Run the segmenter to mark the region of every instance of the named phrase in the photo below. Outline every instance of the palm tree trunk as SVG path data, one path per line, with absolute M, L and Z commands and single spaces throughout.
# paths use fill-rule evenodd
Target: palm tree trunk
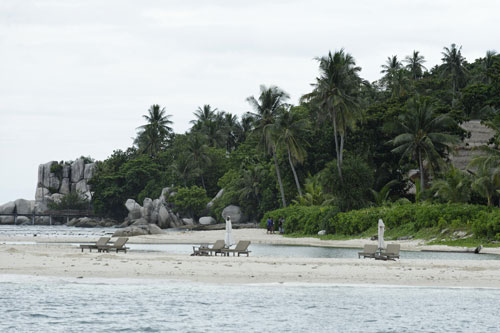
M 339 151 L 340 164 L 342 167 L 343 161 L 343 150 L 345 139 L 345 132 L 344 130 L 344 134 L 340 134 L 340 153 Z
M 202 174 L 200 175 L 201 177 L 202 185 L 206 192 L 206 189 L 204 179 Z
M 332 113 L 332 119 L 334 131 L 335 149 L 336 149 L 337 163 L 338 173 L 341 180 L 342 183 L 341 161 L 341 156 L 339 156 L 340 150 L 339 151 L 339 146 L 337 134 L 337 130 L 336 113 L 334 110 Z
M 289 147 L 287 147 L 288 153 L 288 157 L 289 161 L 294 177 L 295 181 L 298 191 L 300 197 L 302 197 L 302 193 L 300 185 L 295 168 L 294 168 Z
M 421 190 L 422 192 L 425 188 L 425 182 L 424 171 L 422 158 L 420 149 L 418 152 L 419 167 L 420 173 L 421 186 Z
M 278 180 L 279 185 L 280 189 L 281 196 L 282 198 L 283 208 L 286 208 L 286 203 L 283 186 L 279 169 L 278 161 L 276 155 L 275 149 L 273 146 L 273 157 Z

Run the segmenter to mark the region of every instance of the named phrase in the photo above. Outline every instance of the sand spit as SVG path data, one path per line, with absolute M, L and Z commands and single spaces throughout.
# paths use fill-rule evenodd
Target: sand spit
M 439 260 L 403 259 L 389 262 L 370 259 L 300 258 L 266 257 L 198 257 L 160 252 L 97 253 L 81 252 L 78 246 L 61 243 L 43 244 L 51 239 L 37 238 L 38 244 L 13 244 L 4 242 L 27 242 L 27 238 L 17 239 L 2 237 L 0 241 L 0 274 L 12 274 L 77 278 L 128 278 L 181 280 L 214 283 L 317 283 L 428 286 L 465 287 L 483 287 L 500 288 L 500 260 Z M 313 238 L 285 238 L 279 235 L 267 235 L 264 229 L 242 229 L 233 231 L 236 240 L 247 239 L 255 243 L 350 247 L 360 247 L 370 240 L 324 241 Z M 223 238 L 223 231 L 190 231 L 188 232 L 171 232 L 161 235 L 133 237 L 129 240 L 133 243 L 187 243 L 194 244 L 210 242 Z M 419 250 L 428 248 L 420 240 L 400 241 L 404 250 Z M 63 240 L 70 242 L 78 242 L 77 238 Z

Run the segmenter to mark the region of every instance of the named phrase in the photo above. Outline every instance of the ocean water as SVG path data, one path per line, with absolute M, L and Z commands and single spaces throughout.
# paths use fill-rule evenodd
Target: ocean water
M 385 286 L 293 285 L 284 284 L 262 285 L 233 285 L 162 281 L 115 279 L 40 278 L 9 275 L 0 275 L 0 309 L 2 309 L 1 332 L 455 332 L 500 332 L 498 306 L 500 299 L 500 290 L 495 289 L 401 287 Z

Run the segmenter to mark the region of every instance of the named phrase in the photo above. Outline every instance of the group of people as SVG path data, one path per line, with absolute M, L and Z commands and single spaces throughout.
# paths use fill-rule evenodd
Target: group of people
M 274 234 L 275 232 L 275 225 L 274 221 L 272 217 L 269 217 L 267 221 L 267 234 Z M 280 216 L 277 223 L 278 229 L 280 234 L 284 234 L 284 218 L 281 216 Z

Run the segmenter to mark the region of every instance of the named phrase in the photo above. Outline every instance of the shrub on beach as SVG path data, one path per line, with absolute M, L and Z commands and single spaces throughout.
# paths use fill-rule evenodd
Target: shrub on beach
M 189 187 L 182 187 L 178 188 L 176 194 L 173 198 L 172 202 L 174 206 L 172 211 L 177 212 L 184 216 L 188 216 L 196 218 L 199 218 L 205 209 L 209 199 L 204 189 L 197 186 L 193 186 Z
M 284 209 L 280 209 L 266 213 L 260 224 L 264 228 L 268 217 L 272 217 L 275 221 L 282 215 L 285 219 L 285 233 L 292 233 L 315 234 L 320 230 L 326 230 L 327 234 L 348 235 L 358 235 L 374 227 L 379 219 L 383 220 L 388 229 L 393 229 L 401 228 L 410 232 L 415 232 L 428 228 L 437 228 L 438 230 L 451 229 L 457 230 L 461 229 L 472 230 L 474 237 L 500 240 L 500 209 L 480 205 L 450 204 L 405 203 L 381 207 L 373 207 L 345 212 L 339 212 L 338 208 L 330 206 L 311 206 L 307 207 L 301 206 L 292 206 Z
M 279 209 L 265 213 L 265 214 L 261 221 L 260 225 L 265 228 L 268 217 L 272 217 L 275 222 L 276 223 L 281 216 L 285 219 L 284 228 L 286 234 L 292 233 L 315 234 L 320 230 L 325 229 L 329 220 L 339 212 L 338 208 L 334 206 L 300 206 L 296 205 L 285 208 Z

